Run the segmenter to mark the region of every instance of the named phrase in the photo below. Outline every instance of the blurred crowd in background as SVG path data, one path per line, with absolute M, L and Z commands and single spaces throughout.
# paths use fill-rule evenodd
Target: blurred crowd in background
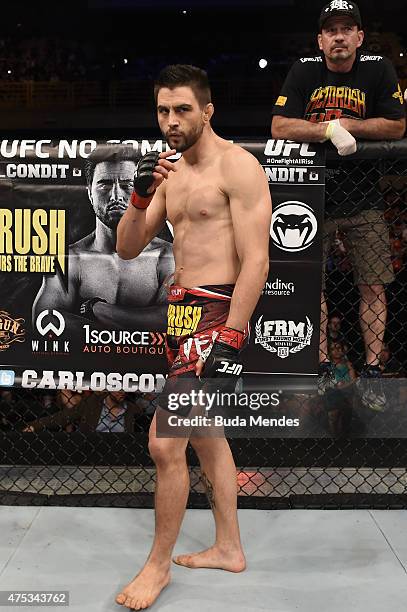
M 0 80 L 17 81 L 59 81 L 132 79 L 143 80 L 154 78 L 162 67 L 168 63 L 168 55 L 138 42 L 136 36 L 130 40 L 126 37 L 100 40 L 91 36 L 83 39 L 66 36 L 28 37 L 23 24 L 16 24 L 16 30 L 12 35 L 0 36 Z M 216 32 L 211 35 L 211 47 L 209 54 L 206 45 L 201 51 L 186 47 L 184 52 L 177 52 L 176 61 L 194 63 L 207 70 L 211 79 L 225 79 L 248 76 L 260 71 L 258 63 L 262 57 L 248 46 L 244 51 L 225 42 L 223 52 L 218 52 L 222 41 L 215 42 Z M 312 55 L 318 52 L 315 33 L 302 33 L 290 35 L 273 34 L 270 51 L 262 56 L 268 64 L 262 69 L 266 77 L 277 81 L 276 86 L 280 86 L 290 65 L 300 57 Z M 391 59 L 403 84 L 407 87 L 407 41 L 394 32 L 384 32 L 381 23 L 372 23 L 366 34 L 364 49 L 375 54 L 381 54 Z
M 156 408 L 156 393 L 152 393 L 98 392 L 83 391 L 77 392 L 68 389 L 35 391 L 19 389 L 0 389 L 0 431 L 8 432 L 12 431 L 29 432 L 50 431 L 71 433 L 78 431 L 88 434 L 93 432 L 106 433 L 131 433 L 148 431 L 151 420 Z

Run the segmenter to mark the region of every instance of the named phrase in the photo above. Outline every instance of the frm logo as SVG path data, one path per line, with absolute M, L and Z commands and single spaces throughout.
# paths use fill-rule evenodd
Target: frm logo
M 313 326 L 308 316 L 305 317 L 306 321 L 297 322 L 290 320 L 269 320 L 263 321 L 263 315 L 261 315 L 258 320 L 255 326 L 256 337 L 254 342 L 268 351 L 274 353 L 280 358 L 287 358 L 291 354 L 295 354 L 311 344 L 311 340 L 313 331 Z

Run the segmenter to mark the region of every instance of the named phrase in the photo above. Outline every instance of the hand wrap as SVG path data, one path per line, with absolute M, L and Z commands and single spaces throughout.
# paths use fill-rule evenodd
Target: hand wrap
M 158 163 L 160 153 L 156 151 L 151 151 L 142 156 L 137 165 L 133 183 L 133 192 L 130 199 L 130 203 L 138 209 L 146 209 L 154 196 L 155 190 L 150 194 L 148 190 L 154 182 L 153 172 Z

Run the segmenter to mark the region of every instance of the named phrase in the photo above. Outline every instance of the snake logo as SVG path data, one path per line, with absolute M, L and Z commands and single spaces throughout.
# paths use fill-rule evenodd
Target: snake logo
M 277 206 L 273 212 L 270 232 L 273 244 L 278 248 L 287 252 L 297 252 L 302 251 L 308 248 L 313 244 L 318 228 L 318 223 L 314 213 L 311 207 L 301 202 L 295 201 L 287 201 Z

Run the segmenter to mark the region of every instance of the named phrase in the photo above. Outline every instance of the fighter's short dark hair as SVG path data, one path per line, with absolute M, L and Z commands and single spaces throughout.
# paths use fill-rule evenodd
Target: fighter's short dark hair
M 211 102 L 211 91 L 207 74 L 203 69 L 192 65 L 182 64 L 169 65 L 162 69 L 155 81 L 154 86 L 154 94 L 155 102 L 157 102 L 158 93 L 161 88 L 165 87 L 171 89 L 182 86 L 189 86 L 193 91 L 201 107 Z
M 98 164 L 104 162 L 110 162 L 115 163 L 125 161 L 130 161 L 137 165 L 140 155 L 133 147 L 121 145 L 105 144 L 107 145 L 99 145 L 94 149 L 85 162 L 85 175 L 88 188 L 92 185 L 95 169 Z

